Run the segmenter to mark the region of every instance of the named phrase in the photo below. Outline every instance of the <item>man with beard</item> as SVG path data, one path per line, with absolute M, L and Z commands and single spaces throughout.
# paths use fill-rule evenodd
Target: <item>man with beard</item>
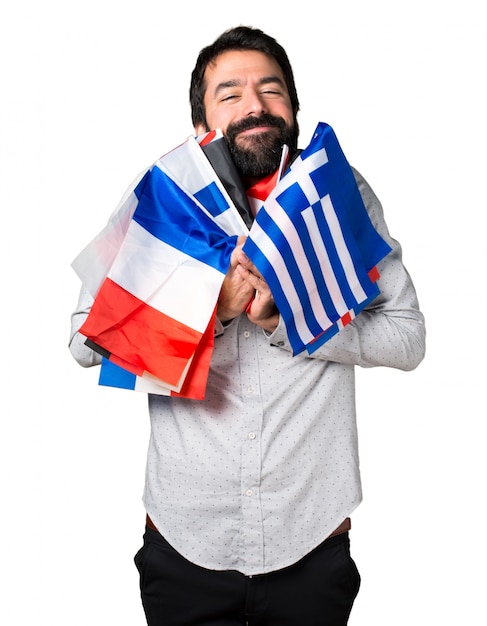
M 389 235 L 378 200 L 360 174 L 353 172 L 373 224 L 393 250 L 380 264 L 380 295 L 349 325 L 313 353 L 294 356 L 283 323 L 269 287 L 242 250 L 242 240 L 236 248 L 218 302 L 214 349 L 204 401 L 149 395 L 151 426 L 144 497 L 147 514 L 144 544 L 134 559 L 140 573 L 141 597 L 149 626 L 199 625 L 345 626 L 361 581 L 349 548 L 350 515 L 361 501 L 355 410 L 354 367 L 385 366 L 412 371 L 424 357 L 425 325 L 410 278 L 402 263 L 400 246 Z M 238 27 L 227 31 L 200 52 L 191 80 L 190 97 L 195 133 L 221 128 L 249 199 L 257 186 L 269 191 L 280 163 L 283 144 L 289 145 L 291 161 L 297 154 L 299 105 L 292 70 L 284 49 L 274 39 L 257 29 Z M 93 302 L 84 291 L 73 319 L 71 350 L 80 364 L 91 365 L 101 362 L 77 333 Z

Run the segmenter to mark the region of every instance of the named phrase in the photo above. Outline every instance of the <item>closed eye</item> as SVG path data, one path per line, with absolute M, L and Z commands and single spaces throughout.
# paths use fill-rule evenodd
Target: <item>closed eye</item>
M 238 97 L 236 94 L 229 94 L 220 98 L 221 101 L 223 102 L 230 101 Z

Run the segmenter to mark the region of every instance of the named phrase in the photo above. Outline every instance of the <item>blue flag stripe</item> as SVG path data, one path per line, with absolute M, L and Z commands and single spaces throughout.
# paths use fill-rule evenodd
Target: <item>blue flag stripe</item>
M 235 246 L 237 236 L 228 236 L 201 207 L 161 170 L 155 166 L 137 187 L 138 204 L 132 219 L 158 239 L 225 274 L 229 265 L 231 253 Z
M 131 390 L 134 390 L 136 385 L 136 376 L 105 358 L 103 357 L 102 362 L 102 366 L 100 370 L 99 385 L 104 386 L 108 386 Z
M 213 182 L 193 194 L 196 199 L 206 208 L 213 217 L 216 217 L 225 211 L 230 208 L 230 206 L 218 188 L 215 182 Z

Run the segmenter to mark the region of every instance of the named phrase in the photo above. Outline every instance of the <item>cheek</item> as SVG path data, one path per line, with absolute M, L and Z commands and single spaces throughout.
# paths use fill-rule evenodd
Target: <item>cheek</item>
M 231 116 L 223 114 L 219 111 L 218 113 L 210 111 L 207 115 L 207 122 L 212 130 L 219 128 L 224 132 L 225 132 L 229 124 L 232 120 Z
M 240 120 L 243 114 L 242 108 L 237 104 L 229 105 L 219 104 L 208 102 L 210 103 L 205 103 L 205 112 L 207 124 L 211 130 L 218 128 L 222 130 L 225 133 L 229 125 Z
M 285 120 L 288 125 L 293 123 L 293 117 L 292 108 L 291 108 L 285 104 L 278 104 L 275 110 L 270 112 L 275 115 L 281 117 Z

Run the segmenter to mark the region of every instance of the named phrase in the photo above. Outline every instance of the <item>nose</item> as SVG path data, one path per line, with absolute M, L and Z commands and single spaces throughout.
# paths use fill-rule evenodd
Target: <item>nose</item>
M 252 90 L 246 94 L 244 101 L 244 115 L 249 116 L 258 116 L 262 114 L 268 112 L 264 101 L 258 92 Z

